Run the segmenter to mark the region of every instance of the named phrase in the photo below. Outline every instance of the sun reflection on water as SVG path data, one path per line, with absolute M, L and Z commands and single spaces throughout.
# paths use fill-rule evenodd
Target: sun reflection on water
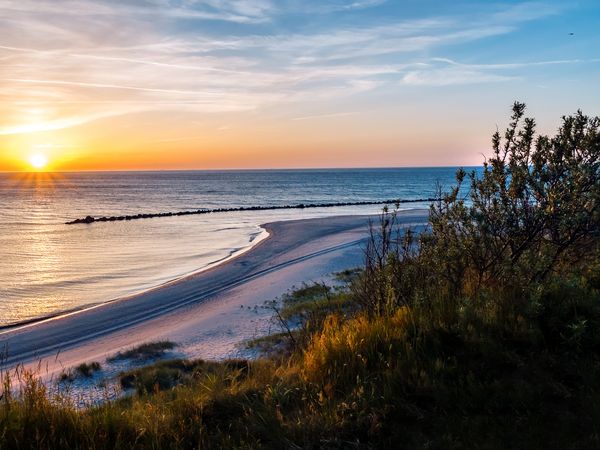
M 59 182 L 63 182 L 67 180 L 65 176 L 59 173 L 51 172 L 36 171 L 34 172 L 22 172 L 11 174 L 9 188 L 29 188 L 29 189 L 33 188 L 41 194 L 43 194 L 45 189 L 54 189 Z
M 5 211 L 4 219 L 13 224 L 11 237 L 0 238 L 0 244 L 4 243 L 3 256 L 0 266 L 0 272 L 13 274 L 12 278 L 3 282 L 2 296 L 16 303 L 14 308 L 7 309 L 3 314 L 9 317 L 2 317 L 3 323 L 11 323 L 25 318 L 45 316 L 61 309 L 65 299 L 61 289 L 47 289 L 58 280 L 57 268 L 64 266 L 62 246 L 63 237 L 58 231 L 56 224 L 49 216 L 53 210 L 51 206 L 58 190 L 70 184 L 62 174 L 49 172 L 22 172 L 8 175 L 2 190 L 2 196 L 9 195 L 24 211 Z M 23 298 L 22 291 L 26 288 L 30 294 L 28 299 Z

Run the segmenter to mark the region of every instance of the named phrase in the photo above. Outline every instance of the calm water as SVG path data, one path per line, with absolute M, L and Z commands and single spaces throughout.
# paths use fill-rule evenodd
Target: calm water
M 380 211 L 380 206 L 320 208 L 300 210 L 245 212 L 149 219 L 135 221 L 66 226 L 64 222 L 88 215 L 103 216 L 209 208 L 374 200 L 392 198 L 412 199 L 434 196 L 436 182 L 451 186 L 455 168 L 395 169 L 181 172 L 75 173 L 26 175 L 0 174 L 0 326 L 48 315 L 129 295 L 194 272 L 249 247 L 261 233 L 260 224 L 270 221 L 357 213 L 364 214 Z M 406 204 L 407 209 L 426 205 Z

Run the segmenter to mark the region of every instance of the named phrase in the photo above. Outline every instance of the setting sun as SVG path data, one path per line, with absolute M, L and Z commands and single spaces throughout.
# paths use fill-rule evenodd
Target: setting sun
M 40 170 L 44 168 L 48 163 L 48 159 L 45 155 L 40 153 L 36 153 L 36 154 L 31 155 L 29 159 L 29 162 L 34 169 Z

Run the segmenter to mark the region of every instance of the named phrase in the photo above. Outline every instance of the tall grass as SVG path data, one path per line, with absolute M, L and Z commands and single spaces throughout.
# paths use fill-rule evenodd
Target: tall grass
M 131 397 L 82 410 L 65 398 L 52 397 L 33 374 L 24 375 L 21 392 L 4 396 L 0 407 L 0 448 L 351 448 L 519 448 L 595 448 L 598 444 L 600 385 L 599 293 L 586 278 L 556 280 L 534 300 L 545 306 L 532 308 L 530 315 L 519 317 L 511 327 L 497 323 L 497 312 L 484 313 L 485 305 L 459 306 L 458 321 L 451 326 L 428 322 L 429 308 L 403 307 L 388 315 L 371 316 L 363 311 L 344 316 L 334 311 L 305 347 L 295 348 L 289 357 L 243 362 L 165 362 L 135 371 L 132 385 L 138 392 Z

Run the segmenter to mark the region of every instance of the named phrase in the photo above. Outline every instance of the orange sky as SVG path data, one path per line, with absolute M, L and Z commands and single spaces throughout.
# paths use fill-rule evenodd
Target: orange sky
M 264 121 L 255 117 L 238 118 L 235 125 L 219 126 L 217 121 L 209 121 L 202 125 L 192 125 L 155 117 L 139 117 L 120 124 L 116 119 L 103 120 L 73 128 L 0 137 L 5 151 L 0 158 L 0 166 L 7 170 L 28 170 L 30 156 L 40 152 L 50 160 L 47 170 L 111 170 L 255 168 L 300 167 L 363 167 L 474 164 L 479 162 L 478 147 L 487 145 L 488 137 L 479 142 L 468 135 L 456 136 L 462 131 L 442 126 L 436 127 L 439 134 L 431 133 L 418 127 L 419 117 L 412 122 L 381 124 L 384 118 L 365 114 L 355 114 L 324 118 L 304 118 L 300 120 L 276 120 Z M 461 155 L 458 147 L 453 148 L 447 143 L 452 136 L 464 145 L 472 146 L 471 158 Z
M 506 123 L 512 101 L 525 101 L 545 132 L 552 132 L 561 116 L 579 109 L 594 115 L 600 103 L 598 41 L 593 19 L 598 4 L 588 0 L 567 7 L 564 2 L 457 2 L 364 0 L 360 1 L 278 2 L 267 0 L 213 0 L 170 3 L 97 0 L 21 0 L 0 5 L 0 171 L 31 171 L 31 155 L 41 154 L 48 159 L 47 171 L 323 167 L 435 166 L 478 165 L 489 151 L 491 134 Z M 577 23 L 577 35 L 568 35 L 564 23 Z

